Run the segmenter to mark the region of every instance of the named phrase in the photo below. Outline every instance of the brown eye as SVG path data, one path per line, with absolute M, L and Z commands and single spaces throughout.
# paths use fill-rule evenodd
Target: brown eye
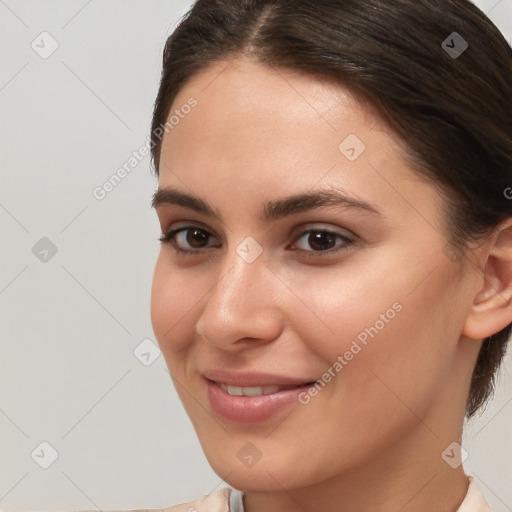
M 308 256 L 328 256 L 350 247 L 355 244 L 355 240 L 349 237 L 336 232 L 325 229 L 309 229 L 302 232 L 297 238 L 298 242 L 293 245 Z M 342 243 L 336 244 L 336 241 L 341 241 Z
M 195 248 L 199 248 L 203 247 L 203 244 L 208 241 L 209 236 L 205 230 L 196 228 L 191 229 L 187 229 L 181 232 L 186 234 L 184 238 L 187 244 L 189 244 Z
M 336 235 L 332 233 L 324 231 L 311 231 L 308 236 L 307 241 L 308 243 L 315 251 L 319 251 L 331 249 L 334 245 L 336 241 Z
M 171 244 L 176 251 L 177 252 L 191 254 L 198 254 L 202 252 L 205 247 L 210 247 L 207 245 L 210 238 L 215 238 L 206 230 L 198 226 L 185 226 L 174 230 L 172 230 L 166 234 L 162 235 L 159 239 L 163 244 Z

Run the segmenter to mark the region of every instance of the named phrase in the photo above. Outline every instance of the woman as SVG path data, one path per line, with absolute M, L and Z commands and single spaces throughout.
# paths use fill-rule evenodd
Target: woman
M 492 394 L 495 376 L 505 352 L 512 321 L 512 108 L 512 50 L 497 28 L 468 0 L 198 0 L 167 41 L 152 128 L 152 153 L 160 186 L 153 199 L 162 231 L 162 246 L 155 270 L 152 293 L 152 324 L 177 390 L 213 470 L 236 490 L 221 489 L 196 501 L 165 509 L 169 511 L 413 511 L 472 512 L 490 510 L 474 479 L 463 472 L 462 421 L 474 416 Z

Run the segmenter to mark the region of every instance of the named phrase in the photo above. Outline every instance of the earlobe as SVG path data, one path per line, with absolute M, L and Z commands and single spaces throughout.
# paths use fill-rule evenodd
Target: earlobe
M 486 244 L 486 257 L 481 271 L 480 288 L 475 296 L 461 334 L 471 339 L 483 339 L 499 332 L 512 322 L 512 218 L 508 218 L 495 230 L 490 244 Z

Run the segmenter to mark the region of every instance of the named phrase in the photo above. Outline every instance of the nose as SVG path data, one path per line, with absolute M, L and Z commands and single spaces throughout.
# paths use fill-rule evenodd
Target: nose
M 215 282 L 205 298 L 206 303 L 196 324 L 196 333 L 220 349 L 236 351 L 247 346 L 247 342 L 263 344 L 278 338 L 282 328 L 281 307 L 280 298 L 284 297 L 283 285 L 268 267 L 262 254 L 254 261 L 248 264 L 233 248 L 219 267 Z

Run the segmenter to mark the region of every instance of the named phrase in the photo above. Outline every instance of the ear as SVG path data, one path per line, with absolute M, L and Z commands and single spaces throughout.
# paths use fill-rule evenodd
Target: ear
M 484 339 L 500 331 L 512 322 L 512 218 L 508 218 L 497 227 L 489 241 L 485 244 L 487 257 L 482 260 L 484 265 L 481 271 L 481 286 L 476 295 L 465 322 L 462 334 L 470 339 Z

